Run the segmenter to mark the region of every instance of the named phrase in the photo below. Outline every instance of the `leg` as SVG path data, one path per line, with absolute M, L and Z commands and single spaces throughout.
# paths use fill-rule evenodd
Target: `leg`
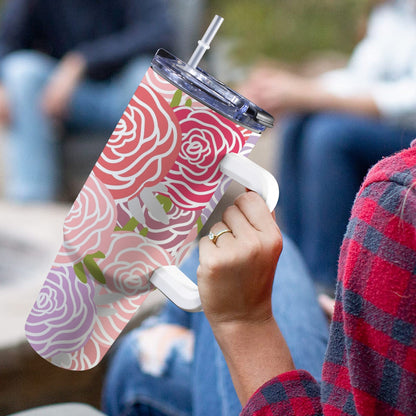
M 299 149 L 302 144 L 303 138 L 303 130 L 308 121 L 308 116 L 294 114 L 283 120 L 279 129 L 280 155 L 278 163 L 277 174 L 280 190 L 280 196 L 279 203 L 276 209 L 276 214 L 279 219 L 282 230 L 290 236 L 297 245 L 300 242 L 301 228 L 300 224 L 301 214 L 299 203 L 301 197 L 300 188 L 300 164 Z
M 109 136 L 120 118 L 129 101 L 150 65 L 151 57 L 145 56 L 134 60 L 130 63 L 118 74 L 108 81 L 101 82 L 90 80 L 86 80 L 78 87 L 73 96 L 70 105 L 68 123 L 70 128 L 78 130 L 96 130 L 101 131 Z
M 191 367 L 191 354 L 186 354 L 190 349 L 189 333 L 179 332 L 173 337 L 167 338 L 164 332 L 170 328 L 156 325 L 152 328 L 140 328 L 130 333 L 122 340 L 111 361 L 103 390 L 103 409 L 107 415 L 120 415 L 179 416 L 191 416 L 191 387 L 190 383 Z
M 12 121 L 9 130 L 9 137 L 6 148 L 6 197 L 19 201 L 40 200 L 51 200 L 55 198 L 60 184 L 58 146 L 52 121 L 44 115 L 40 108 L 39 100 L 45 84 L 56 64 L 54 60 L 40 53 L 29 51 L 19 51 L 5 57 L 1 65 L 2 79 L 10 99 Z
M 180 309 L 171 302 L 167 302 L 159 316 L 147 319 L 140 328 L 133 331 L 119 342 L 119 346 L 111 359 L 103 392 L 103 408 L 108 415 L 131 415 L 172 416 L 191 415 L 191 378 L 194 336 L 190 329 L 190 319 L 191 314 Z M 195 251 L 181 269 L 189 276 L 194 276 L 198 265 L 198 255 Z
M 381 158 L 408 146 L 416 133 L 392 127 L 380 121 L 361 117 L 333 113 L 314 115 L 309 121 L 304 130 L 304 140 L 300 149 L 302 170 L 301 191 L 303 196 L 300 200 L 303 232 L 301 236 L 300 247 L 314 279 L 317 283 L 332 291 L 335 286 L 339 250 L 355 195 L 368 169 Z

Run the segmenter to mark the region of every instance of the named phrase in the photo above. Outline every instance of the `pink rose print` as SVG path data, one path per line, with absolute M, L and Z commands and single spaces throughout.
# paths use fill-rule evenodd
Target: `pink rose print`
M 72 267 L 60 267 L 51 270 L 40 292 L 33 308 L 27 320 L 25 328 L 27 338 L 32 347 L 44 358 L 51 359 L 55 356 L 76 351 L 86 343 L 94 327 L 96 316 L 96 309 L 93 298 L 95 293 L 94 284 L 90 281 L 86 284 L 80 282 L 77 278 Z
M 149 86 L 153 90 L 157 92 L 158 94 L 164 98 L 166 102 L 171 103 L 172 99 L 174 95 L 178 88 L 176 87 L 159 75 L 154 71 L 150 68 L 146 73 L 141 83 Z
M 105 276 L 106 281 L 106 285 L 111 291 L 123 294 L 127 296 L 135 296 L 148 291 L 152 288 L 149 279 L 153 271 L 158 267 L 173 264 L 173 259 L 165 250 L 150 242 L 140 235 L 135 233 L 127 232 L 115 232 L 112 237 L 112 241 L 107 253 L 106 259 L 96 261 Z
M 96 286 L 96 302 L 100 303 L 102 310 L 111 310 L 114 312 L 108 315 L 104 314 L 98 314 L 97 321 L 93 332 L 84 347 L 71 356 L 71 370 L 84 370 L 92 368 L 100 362 L 102 358 L 120 334 L 124 328 L 137 311 L 140 306 L 145 300 L 148 294 L 141 294 L 134 296 L 126 297 L 121 294 L 114 300 L 107 300 L 118 296 L 104 286 Z
M 218 166 L 225 154 L 231 152 L 238 153 L 244 145 L 245 140 L 240 130 L 232 122 L 208 109 L 194 109 L 187 107 L 176 107 L 174 110 L 180 124 L 182 132 L 182 143 L 179 155 L 174 165 L 168 173 L 164 182 L 169 191 L 168 195 L 176 205 L 184 209 L 197 210 L 202 210 L 211 198 L 221 180 L 222 176 Z
M 108 245 L 112 233 L 116 224 L 116 207 L 112 196 L 102 183 L 91 173 L 78 196 L 65 220 L 63 229 L 64 241 L 62 246 L 55 260 L 55 264 L 74 264 L 82 260 L 86 254 L 97 252 L 99 250 L 104 251 Z
M 93 170 L 96 175 L 106 186 L 117 201 L 125 201 L 134 197 L 145 187 L 151 187 L 161 181 L 174 162 L 179 151 L 181 138 L 180 127 L 176 117 L 169 105 L 159 94 L 146 85 L 140 84 L 111 136 Z

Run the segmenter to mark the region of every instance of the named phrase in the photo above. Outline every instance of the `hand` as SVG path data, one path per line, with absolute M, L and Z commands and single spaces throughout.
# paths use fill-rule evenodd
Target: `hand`
M 314 103 L 321 92 L 317 83 L 312 79 L 302 77 L 283 70 L 268 67 L 270 68 L 259 68 L 254 71 L 240 89 L 241 94 L 245 96 L 264 109 L 275 115 L 290 111 L 296 111 L 313 110 Z
M 262 108 L 274 115 L 278 116 L 286 112 L 301 112 L 334 111 L 353 114 L 366 115 L 370 117 L 379 117 L 380 113 L 373 97 L 367 92 L 345 97 L 336 95 L 324 89 L 317 79 L 302 77 L 283 70 L 269 67 L 263 67 L 255 70 L 240 89 L 241 94 L 245 96 Z
M 321 307 L 330 322 L 333 319 L 335 307 L 335 299 L 332 298 L 325 294 L 320 294 L 318 297 L 318 301 Z
M 275 270 L 282 248 L 282 237 L 273 217 L 262 198 L 254 192 L 249 192 L 238 197 L 234 204 L 224 212 L 223 221 L 213 226 L 212 231 L 216 233 L 228 228 L 233 232 L 220 235 L 215 245 L 207 236 L 200 240 L 200 265 L 197 272 L 199 288 L 203 309 L 226 360 L 238 396 L 243 407 L 254 391 L 274 376 L 295 369 L 292 358 L 284 338 L 272 314 L 271 295 Z
M 254 324 L 272 319 L 271 294 L 275 270 L 282 248 L 282 238 L 279 230 L 263 199 L 257 194 L 253 192 L 248 192 L 237 198 L 234 205 L 226 209 L 223 216 L 223 222 L 213 226 L 212 231 L 216 233 L 224 229 L 230 229 L 233 233 L 227 233 L 220 236 L 215 244 L 205 236 L 200 242 L 200 265 L 197 272 L 198 276 L 198 283 L 203 309 L 212 327 L 217 327 L 223 324 Z
M 65 117 L 67 113 L 69 102 L 73 93 L 83 76 L 85 71 L 86 65 L 85 59 L 80 54 L 70 53 L 63 58 L 54 73 L 51 77 L 44 90 L 41 100 L 41 105 L 44 111 L 48 116 L 60 119 Z
M 0 125 L 4 124 L 5 125 L 9 124 L 11 120 L 11 117 L 9 107 L 9 102 L 6 90 L 5 89 L 1 84 L 0 86 Z

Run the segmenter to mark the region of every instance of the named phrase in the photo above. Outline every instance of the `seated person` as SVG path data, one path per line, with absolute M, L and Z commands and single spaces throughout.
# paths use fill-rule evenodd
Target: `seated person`
M 54 200 L 58 197 L 61 186 L 61 172 L 57 124 L 74 129 L 101 131 L 105 139 L 109 137 L 148 67 L 155 51 L 160 47 L 170 48 L 172 35 L 166 12 L 165 0 L 102 0 L 9 0 L 4 4 L 0 32 L 0 124 L 8 124 L 8 138 L 4 152 L 6 198 L 16 201 Z
M 346 68 L 329 72 L 318 78 L 306 78 L 274 68 L 258 68 L 244 85 L 243 93 L 259 105 L 282 119 L 278 124 L 280 139 L 277 167 L 281 196 L 278 212 L 281 227 L 298 245 L 314 279 L 323 291 L 334 292 L 339 251 L 354 198 L 368 169 L 380 159 L 408 146 L 416 134 L 416 11 L 414 0 L 391 0 L 377 5 L 370 14 L 366 36 L 355 48 Z

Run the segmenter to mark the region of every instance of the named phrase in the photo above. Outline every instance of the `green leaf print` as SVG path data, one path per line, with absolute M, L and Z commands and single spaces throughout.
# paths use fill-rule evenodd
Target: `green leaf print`
M 106 282 L 105 277 L 101 270 L 97 264 L 94 259 L 97 258 L 105 258 L 105 254 L 100 251 L 95 252 L 97 253 L 90 254 L 84 257 L 84 263 L 90 273 L 93 277 L 95 279 L 100 283 L 105 284 Z
M 74 264 L 74 271 L 77 277 L 82 283 L 86 284 L 87 282 L 87 278 L 82 262 L 81 262 Z
M 203 227 L 203 224 L 202 219 L 200 216 L 197 220 L 197 232 L 199 233 Z
M 165 212 L 168 213 L 172 207 L 173 203 L 169 197 L 159 194 L 156 197 L 160 203 L 163 207 Z
M 141 236 L 146 237 L 148 233 L 148 231 L 149 231 L 147 227 L 144 227 L 139 233 Z
M 114 229 L 114 231 L 134 231 L 137 226 L 139 225 L 139 221 L 134 217 L 131 217 L 129 221 L 121 228 L 122 227 L 116 226 Z
M 172 98 L 170 105 L 171 108 L 179 106 L 180 102 L 182 98 L 182 91 L 178 89 L 179 90 L 176 90 Z

